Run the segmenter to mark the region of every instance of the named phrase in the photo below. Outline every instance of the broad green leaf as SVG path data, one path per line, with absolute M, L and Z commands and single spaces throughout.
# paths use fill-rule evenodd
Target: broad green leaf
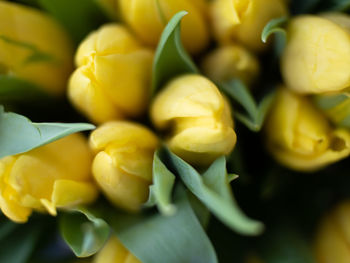
M 15 230 L 16 226 L 17 227 L 19 226 L 15 223 L 9 220 L 3 220 L 3 222 L 0 222 L 0 242 L 2 242 L 6 236 L 8 236 L 11 232 Z
M 200 200 L 207 206 L 209 210 L 215 214 L 219 219 L 229 227 L 239 233 L 246 235 L 257 235 L 261 233 L 264 227 L 262 223 L 249 218 L 241 211 L 234 198 L 230 187 L 226 169 L 226 161 L 224 157 L 217 159 L 202 176 L 191 166 L 180 158 L 166 149 L 169 161 L 171 164 L 173 169 L 175 170 L 189 190 Z
M 60 217 L 60 231 L 63 238 L 68 245 L 72 250 L 77 257 L 87 257 L 92 255 L 99 251 L 105 243 L 108 238 L 110 233 L 110 229 L 107 223 L 99 216 L 95 213 L 85 208 L 81 207 L 62 214 Z
M 319 1 L 319 6 L 317 7 L 317 11 L 330 11 L 345 12 L 350 10 L 350 0 L 322 0 L 324 1 Z
M 234 115 L 237 119 L 247 126 L 251 130 L 257 132 L 261 130 L 267 114 L 273 102 L 275 95 L 274 93 L 270 93 L 263 98 L 259 105 L 257 105 L 248 88 L 238 79 L 235 79 L 227 83 L 222 83 L 218 85 L 220 89 L 236 102 L 241 105 L 247 114 L 240 113 L 235 109 Z
M 188 73 L 197 73 L 199 72 L 196 66 L 184 48 L 181 41 L 180 29 L 180 25 L 181 19 L 188 13 L 185 11 L 181 11 L 174 15 L 165 28 L 162 34 L 158 45 L 156 51 L 153 64 L 152 77 L 152 93 L 155 94 L 161 87 L 163 85 L 172 78 L 178 75 Z
M 284 35 L 285 38 L 286 36 L 286 32 L 284 28 L 285 25 L 288 19 L 286 16 L 281 17 L 272 19 L 267 23 L 263 29 L 261 36 L 261 40 L 265 43 L 266 43 L 268 38 L 273 34 L 278 33 L 280 33 Z
M 97 28 L 108 21 L 108 19 L 100 5 L 94 0 L 38 0 L 40 6 L 47 11 L 62 24 L 69 33 L 74 41 L 79 44 L 84 37 L 93 30 Z
M 180 262 L 197 263 L 214 263 L 218 262 L 214 249 L 190 205 L 187 194 L 182 185 L 179 184 L 175 190 L 175 204 L 177 208 L 176 213 L 171 216 L 164 216 L 160 214 L 151 213 L 147 214 L 131 215 L 116 211 L 108 214 L 110 217 L 108 221 L 117 236 L 126 247 L 143 263 L 176 263 Z
M 316 106 L 337 126 L 345 127 L 346 128 L 350 128 L 350 93 L 347 91 L 336 94 L 322 94 L 313 96 L 313 101 Z
M 4 35 L 0 35 L 0 41 L 3 41 L 7 43 L 29 51 L 30 53 L 26 59 L 21 63 L 26 64 L 37 62 L 50 62 L 57 63 L 57 61 L 55 57 L 48 53 L 44 52 L 39 49 L 34 45 L 30 43 L 25 42 L 16 40 L 8 37 Z
M 0 75 L 0 103 L 7 102 L 26 102 L 39 101 L 42 99 L 47 100 L 52 98 L 36 85 L 24 80 L 18 78 L 14 76 Z
M 158 209 L 164 215 L 172 215 L 176 212 L 176 208 L 171 202 L 171 196 L 173 189 L 175 181 L 175 177 L 166 167 L 162 162 L 159 157 L 157 152 L 155 152 L 153 162 L 153 183 L 150 187 L 150 194 L 149 199 L 145 206 L 157 205 Z
M 33 224 L 29 223 L 22 225 L 6 222 L 8 223 L 3 223 L 0 227 L 2 236 L 0 240 L 0 263 L 26 263 L 31 255 L 33 250 L 37 243 L 42 229 L 40 224 Z
M 95 125 L 84 123 L 36 123 L 32 122 L 27 118 L 18 114 L 10 112 L 5 112 L 3 106 L 0 105 L 0 158 L 7 156 L 25 152 L 54 141 L 73 133 L 81 131 L 94 129 Z

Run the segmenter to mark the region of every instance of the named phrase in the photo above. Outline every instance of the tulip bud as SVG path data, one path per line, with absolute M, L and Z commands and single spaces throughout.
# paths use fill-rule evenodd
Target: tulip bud
M 155 47 L 158 43 L 162 32 L 167 23 L 177 12 L 185 10 L 189 13 L 183 19 L 181 29 L 182 41 L 186 49 L 191 53 L 198 53 L 206 47 L 209 41 L 209 36 L 208 27 L 206 23 L 206 0 L 123 0 L 118 0 L 120 7 L 122 16 L 125 21 L 134 31 L 145 44 Z
M 315 108 L 313 104 L 305 98 L 298 95 L 284 88 L 280 88 L 277 93 L 275 103 L 272 107 L 268 118 L 265 127 L 268 148 L 274 157 L 283 164 L 292 169 L 302 171 L 314 171 L 332 163 L 347 157 L 350 153 L 350 133 L 344 129 L 336 129 L 331 126 L 325 116 Z
M 196 165 L 208 165 L 219 156 L 229 154 L 232 150 L 236 142 L 236 135 L 233 129 L 233 121 L 231 117 L 230 106 L 213 83 L 203 76 L 197 75 L 185 75 L 177 78 L 172 81 L 158 94 L 153 103 L 151 110 L 151 117 L 155 126 L 160 129 L 172 129 L 167 143 L 171 150 L 186 161 Z
M 280 17 L 287 14 L 287 9 L 284 0 L 214 0 L 211 7 L 211 15 L 214 34 L 219 41 L 225 43 L 235 41 L 237 41 L 246 46 L 254 51 L 262 51 L 266 45 L 261 40 L 261 34 L 264 27 L 271 19 Z
M 69 84 L 69 97 L 75 106 L 95 122 L 99 123 L 127 116 L 137 116 L 143 113 L 147 106 L 153 55 L 152 51 L 141 46 L 126 28 L 120 25 L 114 24 L 110 24 L 104 26 L 97 31 L 92 33 L 82 42 L 77 51 L 76 58 L 76 63 L 78 67 L 71 77 Z
M 73 47 L 67 35 L 59 25 L 55 21 L 45 14 L 36 9 L 9 2 L 0 2 L 0 74 L 18 77 L 33 83 L 37 85 L 50 95 L 60 95 L 64 94 L 67 80 L 72 69 Z
M 79 204 L 93 202 L 97 196 L 97 188 L 92 182 L 90 177 L 91 155 L 88 145 L 84 137 L 79 134 L 73 134 L 25 153 L 12 156 L 8 156 L 0 159 L 0 207 L 3 213 L 12 220 L 16 222 L 26 222 L 32 210 L 41 211 L 47 211 L 52 215 L 56 215 L 56 208 L 67 208 Z
M 289 24 L 287 30 L 288 41 L 282 56 L 282 73 L 287 86 L 297 92 L 306 94 L 315 93 L 321 93 L 341 90 L 350 86 L 350 69 L 348 66 L 350 63 L 350 16 L 343 14 L 332 13 L 319 16 L 304 15 L 292 19 Z
M 318 231 L 316 235 L 314 251 L 317 262 L 328 263 L 346 263 L 350 262 L 350 250 L 349 246 L 350 238 L 350 202 L 348 201 L 342 203 L 333 211 L 328 215 L 324 218 L 319 227 Z
M 115 236 L 111 236 L 111 237 L 105 245 L 98 253 L 94 258 L 94 259 L 93 263 L 141 263 L 131 252 L 126 249 L 123 245 Z
M 216 82 L 226 82 L 234 78 L 237 78 L 248 84 L 252 83 L 257 76 L 259 71 L 259 65 L 258 61 L 255 56 L 243 47 L 238 45 L 232 45 L 225 46 L 219 47 L 207 55 L 204 59 L 202 65 L 202 69 L 204 74 Z
M 94 160 L 92 169 L 94 178 L 106 196 L 114 205 L 130 211 L 138 211 L 142 203 L 147 200 L 149 187 L 152 181 L 152 169 L 153 155 L 158 145 L 158 139 L 151 131 L 144 127 L 134 123 L 123 121 L 115 121 L 104 124 L 91 133 L 90 140 L 91 148 L 97 153 Z

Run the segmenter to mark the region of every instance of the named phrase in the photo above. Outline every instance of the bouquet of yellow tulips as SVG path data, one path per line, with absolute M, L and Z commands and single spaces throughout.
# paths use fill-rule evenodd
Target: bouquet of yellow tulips
M 319 263 L 350 263 L 350 258 L 350 92 L 350 0 L 0 0 L 0 263 Z

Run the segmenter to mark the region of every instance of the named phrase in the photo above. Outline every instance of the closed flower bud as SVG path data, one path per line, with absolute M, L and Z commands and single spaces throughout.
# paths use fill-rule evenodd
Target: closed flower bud
M 94 258 L 93 263 L 141 263 L 131 252 L 126 249 L 123 245 L 115 236 L 111 236 L 107 243 L 105 245 L 98 253 Z
M 316 109 L 312 103 L 305 98 L 290 91 L 285 88 L 281 88 L 277 93 L 275 103 L 270 111 L 270 115 L 266 123 L 266 129 L 267 145 L 270 151 L 278 161 L 292 169 L 303 171 L 313 171 L 344 158 L 350 154 L 350 134 L 347 130 L 333 128 L 323 114 Z
M 232 150 L 236 142 L 236 135 L 233 129 L 233 122 L 231 115 L 230 106 L 214 84 L 206 78 L 199 75 L 184 75 L 173 80 L 158 94 L 153 103 L 151 110 L 151 117 L 155 126 L 160 129 L 171 129 L 168 140 L 168 144 L 171 150 L 186 161 L 196 165 L 204 166 L 209 164 L 219 156 L 229 154 Z
M 93 202 L 97 196 L 97 188 L 92 182 L 90 172 L 92 158 L 90 150 L 84 137 L 79 134 L 73 134 L 25 153 L 6 157 L 0 159 L 0 207 L 3 213 L 12 220 L 16 222 L 26 222 L 32 210 L 41 211 L 47 211 L 52 215 L 56 215 L 56 208 L 67 208 L 79 204 Z
M 219 47 L 207 55 L 204 59 L 202 65 L 203 73 L 208 77 L 216 82 L 226 82 L 232 79 L 237 78 L 248 84 L 252 83 L 257 76 L 259 71 L 259 65 L 258 61 L 254 55 L 247 50 L 241 46 L 231 44 L 231 45 Z
M 149 187 L 152 181 L 152 165 L 154 152 L 158 146 L 158 139 L 151 131 L 141 125 L 124 121 L 112 121 L 104 124 L 91 133 L 90 142 L 91 148 L 97 153 L 93 162 L 93 175 L 96 181 L 108 199 L 115 205 L 129 211 L 138 211 L 143 203 L 147 200 Z
M 51 95 L 63 95 L 66 87 L 66 82 L 73 68 L 73 47 L 68 37 L 61 27 L 51 18 L 38 10 L 32 8 L 9 2 L 1 2 L 0 3 L 0 75 L 5 75 L 17 77 L 26 80 L 35 84 L 45 92 Z
M 76 58 L 76 63 L 78 67 L 71 77 L 69 84 L 69 96 L 74 105 L 96 123 L 101 123 L 106 121 L 125 117 L 126 116 L 137 116 L 143 113 L 147 106 L 153 55 L 152 51 L 141 46 L 128 30 L 123 26 L 115 24 L 110 24 L 104 26 L 97 31 L 92 33 L 82 42 L 77 51 Z
M 350 249 L 349 245 L 350 241 L 350 202 L 347 201 L 342 203 L 333 211 L 328 215 L 324 218 L 320 225 L 316 236 L 314 249 L 316 261 L 320 263 L 346 263 L 350 262 Z
M 264 27 L 271 19 L 280 17 L 287 14 L 287 9 L 284 0 L 214 0 L 211 7 L 211 14 L 214 33 L 218 40 L 223 43 L 237 41 L 255 51 L 262 51 L 266 45 L 261 40 L 261 34 Z
M 121 14 L 125 21 L 134 31 L 140 38 L 145 43 L 151 46 L 155 47 L 158 43 L 162 32 L 167 23 L 177 12 L 185 10 L 189 13 L 183 19 L 181 29 L 182 41 L 186 49 L 191 53 L 197 53 L 205 48 L 209 41 L 209 35 L 206 17 L 206 0 L 125 0 L 117 0 L 120 6 Z
M 315 93 L 321 93 L 341 90 L 350 86 L 350 81 L 350 16 L 343 14 L 332 13 L 321 16 L 304 15 L 295 18 L 290 21 L 287 30 L 287 44 L 282 57 L 282 73 L 287 86 L 297 92 L 306 94 Z

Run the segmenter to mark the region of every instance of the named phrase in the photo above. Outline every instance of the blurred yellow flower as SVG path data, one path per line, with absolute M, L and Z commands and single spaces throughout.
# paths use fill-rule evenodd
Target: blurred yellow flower
M 103 248 L 98 252 L 94 258 L 93 263 L 142 263 L 137 258 L 126 249 L 123 245 L 115 236 L 111 236 L 110 238 Z
M 213 0 L 211 8 L 211 16 L 214 34 L 219 41 L 223 43 L 237 41 L 246 46 L 254 51 L 262 51 L 267 45 L 261 41 L 261 34 L 264 27 L 271 19 L 280 17 L 287 14 L 287 8 L 284 0 Z
M 350 201 L 345 201 L 336 207 L 334 211 L 329 214 L 322 220 L 315 238 L 314 251 L 317 262 L 322 263 L 346 263 L 350 262 L 350 250 L 349 246 L 350 238 Z
M 138 116 L 144 112 L 148 103 L 150 80 L 153 56 L 153 52 L 150 50 L 141 46 L 129 31 L 121 25 L 115 24 L 103 25 L 99 30 L 92 33 L 81 43 L 77 51 L 75 59 L 78 67 L 70 78 L 68 94 L 70 99 L 74 105 L 94 122 L 99 123 L 128 116 L 131 117 Z
M 57 23 L 47 15 L 35 9 L 18 4 L 9 2 L 0 2 L 0 74 L 17 77 L 33 83 L 37 85 L 50 95 L 63 95 L 66 88 L 66 82 L 73 68 L 73 47 L 67 35 Z
M 277 93 L 276 99 L 266 123 L 265 128 L 268 149 L 278 161 L 292 169 L 303 171 L 314 171 L 332 163 L 347 157 L 350 153 L 350 134 L 348 130 L 339 128 L 333 128 L 329 123 L 325 116 L 315 108 L 313 104 L 305 98 L 292 92 L 285 88 L 280 88 Z
M 209 41 L 209 35 L 206 14 L 207 5 L 206 0 L 125 0 L 117 0 L 119 4 L 121 12 L 121 15 L 125 21 L 144 42 L 149 45 L 155 47 L 158 43 L 161 34 L 168 21 L 178 12 L 184 10 L 189 13 L 183 18 L 181 27 L 182 41 L 186 49 L 191 53 L 197 53 L 203 50 L 207 45 Z
M 285 81 L 288 87 L 299 93 L 321 93 L 341 90 L 350 86 L 350 81 L 350 16 L 338 13 L 331 13 L 318 16 L 305 15 L 293 18 L 288 25 L 287 31 L 288 41 L 282 57 L 281 69 Z
M 164 87 L 157 96 L 152 104 L 151 113 L 151 117 L 155 126 L 160 129 L 172 129 L 168 140 L 168 144 L 171 150 L 186 161 L 196 165 L 208 165 L 219 156 L 229 154 L 232 150 L 236 142 L 236 135 L 233 129 L 233 121 L 231 115 L 230 106 L 214 84 L 205 77 L 198 75 L 185 75 L 176 78 Z
M 104 124 L 94 131 L 92 133 L 90 137 L 90 147 L 97 153 L 93 163 L 93 175 L 98 184 L 108 199 L 115 205 L 129 211 L 138 211 L 140 207 L 147 199 L 150 185 L 152 181 L 152 165 L 154 152 L 158 146 L 158 139 L 150 130 L 143 126 L 138 124 L 124 121 L 112 121 Z
M 202 64 L 203 73 L 211 79 L 216 82 L 225 82 L 235 78 L 241 79 L 244 83 L 249 84 L 253 82 L 257 76 L 259 72 L 259 63 L 256 57 L 251 53 L 243 47 L 239 45 L 232 44 L 225 46 L 219 47 L 214 50 L 210 53 L 204 57 Z
M 79 204 L 93 202 L 96 198 L 98 193 L 97 188 L 92 182 L 92 178 L 90 172 L 92 156 L 86 140 L 81 134 L 73 134 L 25 153 L 6 157 L 0 159 L 0 207 L 3 213 L 12 220 L 16 222 L 26 222 L 32 210 L 41 211 L 47 211 L 52 215 L 56 215 L 56 208 L 67 208 Z

